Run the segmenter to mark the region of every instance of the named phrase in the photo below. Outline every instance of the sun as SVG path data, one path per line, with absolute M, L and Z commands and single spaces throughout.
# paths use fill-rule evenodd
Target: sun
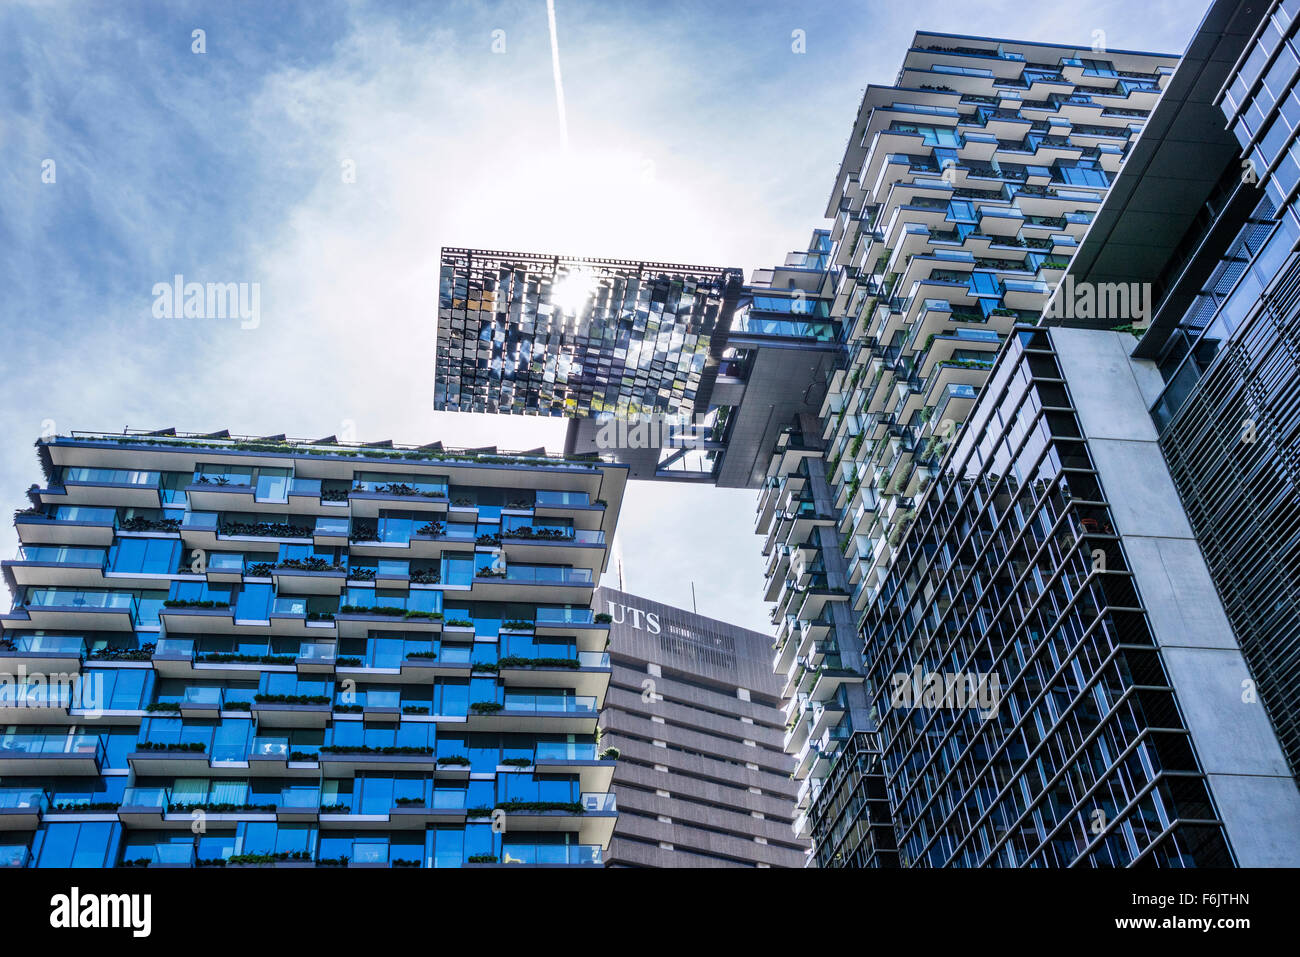
M 576 318 L 586 307 L 595 292 L 597 278 L 588 270 L 574 269 L 559 276 L 551 286 L 550 303 L 563 313 Z

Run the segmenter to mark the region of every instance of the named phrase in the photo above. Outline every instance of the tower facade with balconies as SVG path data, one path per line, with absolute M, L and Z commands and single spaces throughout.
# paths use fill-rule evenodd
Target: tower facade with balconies
M 22 553 L 2 566 L 15 603 L 0 625 L 0 863 L 17 866 L 348 865 L 352 866 L 599 865 L 614 827 L 613 758 L 596 750 L 597 717 L 609 684 L 608 619 L 590 608 L 620 507 L 627 468 L 597 461 L 475 450 L 290 441 L 167 432 L 148 434 L 73 434 L 37 442 L 46 482 L 29 490 L 30 507 L 14 516 Z
M 1179 60 L 1171 56 L 917 33 L 894 85 L 868 87 L 825 213 L 833 219 L 822 273 L 811 281 L 775 270 L 761 278 L 776 288 L 807 288 L 841 330 L 842 362 L 831 378 L 818 416 L 797 420 L 777 444 L 760 498 L 758 529 L 771 556 L 766 598 L 777 601 L 778 647 L 776 666 L 795 700 L 807 693 L 819 733 L 791 737 L 801 789 L 798 821 L 814 840 L 814 859 L 823 866 L 892 863 L 896 858 L 874 751 L 876 723 L 863 688 L 863 616 L 879 596 L 900 544 L 949 444 L 956 437 L 1014 324 L 1037 319 Z

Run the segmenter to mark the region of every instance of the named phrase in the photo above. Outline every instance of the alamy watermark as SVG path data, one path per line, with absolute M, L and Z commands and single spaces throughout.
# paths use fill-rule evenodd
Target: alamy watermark
M 104 708 L 104 673 L 99 670 L 81 674 L 57 672 L 49 673 L 29 670 L 21 663 L 12 673 L 0 673 L 0 704 L 7 708 L 44 708 L 59 707 L 79 709 L 79 715 L 92 720 L 103 715 Z
M 714 427 L 704 414 L 691 415 L 684 413 L 641 413 L 623 417 L 612 417 L 603 419 L 596 435 L 595 445 L 602 450 L 621 449 L 681 448 L 703 448 L 707 446 Z
M 1130 325 L 1135 329 L 1145 329 L 1149 324 L 1152 316 L 1153 292 L 1151 283 L 1106 283 L 1078 282 L 1068 273 L 1057 287 L 1044 313 L 1044 318 L 1070 320 L 1107 320 Z
M 895 673 L 891 679 L 890 706 L 895 709 L 917 709 L 977 710 L 981 718 L 986 720 L 996 714 L 1000 704 L 1000 676 L 996 673 L 951 673 L 923 672 L 919 664 L 909 673 Z
M 215 283 L 186 282 L 182 274 L 176 274 L 171 282 L 158 282 L 152 288 L 153 301 L 152 314 L 157 319 L 240 319 L 240 329 L 257 329 L 260 325 L 260 283 L 238 282 Z

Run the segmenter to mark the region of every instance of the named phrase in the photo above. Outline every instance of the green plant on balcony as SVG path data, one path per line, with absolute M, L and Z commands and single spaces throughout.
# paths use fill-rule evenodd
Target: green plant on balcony
M 492 817 L 492 808 L 485 806 L 479 806 L 466 809 L 466 817 L 470 819 L 488 817 Z
M 476 714 L 483 715 L 492 714 L 503 710 L 504 706 L 502 703 L 491 701 L 474 702 L 470 706 L 470 710 Z
M 452 619 L 448 619 L 445 623 L 447 626 L 460 627 L 473 627 L 473 621 L 461 618 L 456 618 Z
M 296 658 L 292 655 L 256 655 L 212 652 L 199 654 L 195 660 L 206 663 L 249 663 L 272 664 L 295 664 Z
M 490 673 L 496 674 L 499 669 L 498 663 L 488 662 L 476 662 L 471 665 L 471 672 Z
M 548 812 L 561 811 L 576 815 L 585 814 L 585 806 L 580 802 L 548 801 L 525 801 L 517 799 L 497 802 L 495 808 L 509 813 L 526 812 Z
M 501 630 L 520 631 L 532 631 L 535 627 L 535 623 L 531 621 L 519 620 L 507 620 L 502 623 Z
M 202 753 L 206 751 L 206 744 L 202 742 L 176 742 L 166 743 L 142 741 L 136 744 L 136 751 L 153 751 Z
M 618 760 L 621 756 L 621 751 L 616 747 L 610 747 L 606 748 L 599 753 L 599 758 L 602 760 Z
M 321 705 L 330 703 L 330 697 L 323 695 L 303 695 L 281 694 L 269 694 L 259 693 L 254 695 L 254 700 L 259 703 L 298 705 Z
M 378 537 L 377 523 L 355 520 L 352 522 L 352 528 L 348 538 L 352 542 L 365 542 L 376 541 Z
M 166 712 L 179 713 L 181 704 L 173 702 L 157 702 L 147 705 L 146 712 Z
M 212 600 L 192 600 L 170 599 L 163 602 L 164 608 L 181 609 L 229 609 L 230 606 L 228 602 L 219 602 Z
M 503 668 L 562 668 L 579 669 L 581 665 L 580 660 L 575 658 L 547 657 L 539 657 L 531 658 L 519 656 L 507 656 L 499 659 L 499 666 Z
M 120 531 L 137 532 L 150 532 L 155 531 L 172 532 L 179 531 L 181 527 L 181 519 L 152 519 L 141 517 L 134 517 L 121 522 L 119 527 Z
M 462 766 L 467 767 L 471 765 L 471 761 L 468 757 L 461 755 L 445 755 L 437 758 L 437 764 L 444 765 Z
M 445 527 L 444 523 L 437 521 L 432 521 L 422 526 L 417 530 L 416 534 L 420 536 L 439 537 L 445 534 Z
M 498 856 L 489 854 L 481 854 L 479 855 L 471 855 L 465 859 L 468 864 L 490 864 L 498 862 Z
M 613 622 L 612 615 L 607 613 L 597 613 L 594 617 L 595 622 L 599 624 L 608 624 Z
M 500 762 L 503 766 L 522 767 L 528 767 L 533 765 L 533 760 L 530 758 L 505 758 Z
M 502 579 L 507 577 L 507 571 L 504 569 L 497 569 L 490 566 L 486 566 L 479 568 L 476 572 L 476 578 Z
M 226 522 L 221 525 L 220 532 L 222 536 L 293 538 L 300 539 L 313 537 L 313 528 L 285 523 L 261 522 L 252 523 L 236 522 Z

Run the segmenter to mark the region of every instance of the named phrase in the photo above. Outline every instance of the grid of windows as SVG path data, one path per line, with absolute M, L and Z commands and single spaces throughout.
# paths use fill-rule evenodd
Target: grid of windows
M 590 607 L 621 497 L 625 467 L 527 455 L 293 442 L 168 433 L 58 436 L 37 443 L 47 483 L 29 490 L 32 506 L 15 516 L 21 556 L 0 566 L 15 601 L 0 630 L 0 866 L 64 867 L 289 865 L 451 867 L 483 864 L 598 866 L 612 835 L 618 805 L 609 790 L 614 756 L 596 749 L 597 720 L 609 682 L 608 630 Z M 195 810 L 214 815 L 202 835 L 191 830 Z M 144 458 L 170 471 L 137 470 Z
M 1126 866 L 1137 862 L 1175 867 L 1231 864 L 1232 857 L 1143 610 L 1046 331 L 1021 330 L 1008 346 L 955 450 L 922 503 L 863 626 L 869 665 L 867 687 L 878 717 L 882 761 L 901 861 L 911 866 Z M 1000 692 L 977 706 L 949 698 L 907 700 L 897 690 L 915 676 L 978 677 Z

